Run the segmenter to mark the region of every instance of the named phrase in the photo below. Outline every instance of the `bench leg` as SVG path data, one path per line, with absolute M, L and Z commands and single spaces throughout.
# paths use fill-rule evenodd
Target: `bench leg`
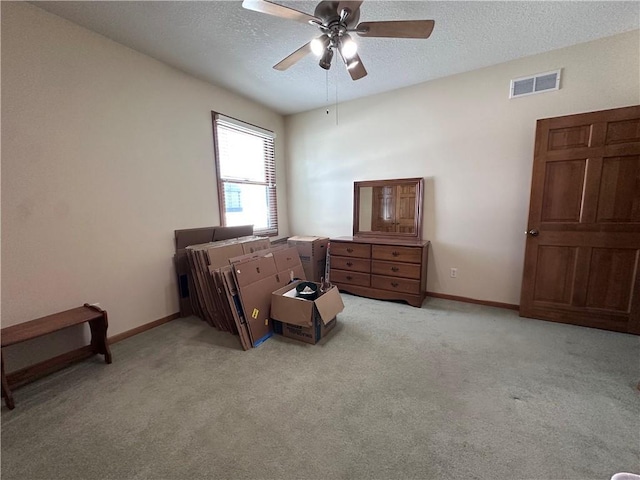
M 103 354 L 105 357 L 105 361 L 108 365 L 112 363 L 112 359 L 110 349 L 108 343 L 106 334 L 108 326 L 107 314 L 104 310 L 102 318 L 90 321 L 91 339 L 91 344 L 95 353 Z
M 10 409 L 14 409 L 15 407 L 14 401 L 10 390 L 8 384 L 5 373 L 3 352 L 0 351 L 0 358 L 1 378 L 1 382 L 2 394 L 4 397 L 6 406 Z

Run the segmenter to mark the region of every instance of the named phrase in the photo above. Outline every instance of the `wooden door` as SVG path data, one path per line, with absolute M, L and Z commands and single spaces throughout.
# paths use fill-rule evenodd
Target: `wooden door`
M 372 231 L 389 232 L 395 232 L 395 194 L 394 196 L 395 187 L 387 186 L 373 187 Z
M 396 189 L 396 202 L 395 216 L 396 232 L 412 234 L 415 233 L 416 227 L 416 185 L 399 185 Z
M 520 312 L 522 316 L 640 334 L 640 105 L 611 110 L 539 120 L 537 127 Z

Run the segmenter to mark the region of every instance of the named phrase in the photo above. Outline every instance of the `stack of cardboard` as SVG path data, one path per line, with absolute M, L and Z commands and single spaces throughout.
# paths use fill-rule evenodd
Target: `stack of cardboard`
M 209 324 L 223 331 L 234 332 L 233 323 L 223 315 L 219 292 L 222 288 L 222 279 L 218 276 L 216 270 L 229 265 L 230 258 L 269 248 L 270 244 L 269 239 L 265 237 L 245 237 L 236 239 L 188 246 L 186 250 L 191 276 L 194 282 L 195 295 L 192 301 L 199 316 Z
M 304 272 L 296 249 L 285 246 L 270 248 L 269 239 L 261 237 L 248 237 L 231 240 L 190 246 L 186 248 L 187 257 L 193 281 L 193 296 L 194 309 L 201 318 L 217 329 L 239 335 L 241 346 L 246 350 L 259 345 L 272 335 L 273 329 L 270 319 L 271 293 L 287 284 L 293 279 L 304 278 Z
M 181 316 L 184 317 L 194 314 L 202 318 L 202 312 L 198 310 L 199 306 L 196 299 L 192 295 L 195 288 L 187 257 L 186 248 L 191 245 L 203 244 L 253 235 L 253 225 L 246 225 L 244 226 L 224 227 L 218 226 L 183 229 L 175 231 L 175 249 L 174 262 L 176 270 L 178 287 L 180 311 Z
M 285 297 L 289 296 L 296 283 L 291 281 L 310 279 L 307 269 L 314 277 L 320 267 L 309 270 L 309 261 L 302 262 L 299 253 L 300 246 L 272 246 L 268 238 L 249 235 L 237 238 L 228 238 L 234 234 L 247 233 L 247 228 L 210 227 L 206 228 L 176 231 L 176 253 L 175 260 L 180 296 L 180 307 L 182 316 L 196 315 L 219 330 L 238 335 L 243 350 L 258 346 L 274 333 L 273 310 L 274 292 L 289 292 Z M 338 292 L 335 287 L 315 300 L 303 305 L 307 300 L 296 299 L 288 304 L 276 298 L 279 320 L 274 327 L 277 333 L 309 343 L 315 343 L 334 327 L 336 314 L 344 308 Z M 326 243 L 316 241 L 319 237 L 304 237 L 301 243 L 306 260 L 317 259 L 326 248 Z M 227 240 L 211 241 L 221 237 Z

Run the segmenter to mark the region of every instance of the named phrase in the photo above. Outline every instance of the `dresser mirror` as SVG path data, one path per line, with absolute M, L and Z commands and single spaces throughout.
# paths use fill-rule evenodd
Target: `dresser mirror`
M 354 182 L 353 236 L 371 236 L 413 238 L 420 239 L 422 234 L 422 219 L 424 178 L 410 178 L 404 179 L 366 181 Z

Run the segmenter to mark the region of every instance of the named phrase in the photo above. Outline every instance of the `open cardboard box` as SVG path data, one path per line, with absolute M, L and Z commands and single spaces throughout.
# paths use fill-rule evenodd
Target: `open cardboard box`
M 273 292 L 271 298 L 271 318 L 279 322 L 274 325 L 274 331 L 284 336 L 308 343 L 315 344 L 329 332 L 336 324 L 336 315 L 344 310 L 344 305 L 338 290 L 335 286 L 324 292 L 313 301 L 300 298 L 296 296 L 296 286 L 301 282 L 294 282 Z

